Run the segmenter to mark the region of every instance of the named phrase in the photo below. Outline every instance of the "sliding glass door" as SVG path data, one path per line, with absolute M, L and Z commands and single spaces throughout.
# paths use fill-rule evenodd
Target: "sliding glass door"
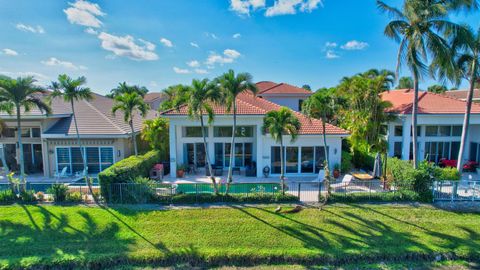
M 235 167 L 244 167 L 252 164 L 252 160 L 253 144 L 251 143 L 235 143 L 234 152 L 234 163 L 233 163 Z M 230 161 L 231 147 L 231 143 L 215 143 L 214 149 L 215 153 L 215 165 L 225 167 L 229 167 Z
M 206 161 L 206 155 L 205 148 L 203 143 L 186 143 L 184 145 L 185 159 L 185 163 L 188 165 L 194 165 L 197 167 L 205 167 Z M 208 148 L 208 143 L 207 146 Z
M 323 146 L 305 146 L 301 147 L 291 146 L 286 146 L 283 154 L 285 157 L 285 173 L 295 174 L 300 173 L 317 173 L 322 170 L 324 166 L 325 154 Z M 281 174 L 281 154 L 279 146 L 272 146 L 271 149 L 271 174 Z
M 81 152 L 83 152 L 85 156 L 87 163 L 88 169 L 88 173 L 98 173 L 112 165 L 114 161 L 113 147 L 85 147 L 84 151 L 80 151 L 80 147 L 56 147 L 56 153 L 57 171 L 60 172 L 66 167 L 67 169 L 67 174 L 71 174 L 78 173 L 82 172 L 84 168 L 83 163 Z

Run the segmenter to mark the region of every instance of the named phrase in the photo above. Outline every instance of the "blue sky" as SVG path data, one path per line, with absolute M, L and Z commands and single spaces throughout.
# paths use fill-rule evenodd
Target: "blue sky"
M 35 75 L 41 84 L 47 84 L 62 72 L 74 77 L 84 75 L 88 80 L 88 86 L 98 93 L 106 93 L 121 81 L 146 86 L 152 91 L 159 91 L 169 85 L 190 82 L 192 78 L 213 78 L 229 69 L 251 72 L 255 81 L 268 80 L 298 85 L 309 84 L 314 88 L 334 86 L 343 77 L 375 67 L 394 69 L 397 44 L 383 36 L 383 29 L 389 19 L 378 11 L 373 0 L 347 0 L 343 1 L 325 0 L 127 0 L 120 1 L 102 0 L 81 1 L 39 0 L 0 0 L 0 73 L 15 77 L 28 74 Z M 468 23 L 477 29 L 480 24 L 478 13 L 468 15 L 460 14 L 451 19 Z M 389 4 L 398 5 L 400 0 L 385 0 Z M 428 80 L 421 85 L 425 87 L 432 82 Z

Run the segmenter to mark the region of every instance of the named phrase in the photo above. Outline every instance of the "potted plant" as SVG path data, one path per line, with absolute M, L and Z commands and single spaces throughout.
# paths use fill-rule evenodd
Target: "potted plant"
M 334 178 L 338 178 L 340 175 L 340 168 L 339 164 L 335 164 L 334 167 L 333 174 Z
M 176 174 L 178 178 L 183 178 L 185 174 L 186 168 L 187 167 L 183 164 L 179 164 L 178 166 L 177 164 L 177 169 Z

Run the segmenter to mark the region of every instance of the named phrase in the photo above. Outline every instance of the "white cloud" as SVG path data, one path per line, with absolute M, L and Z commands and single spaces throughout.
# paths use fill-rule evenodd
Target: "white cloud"
M 349 41 L 340 47 L 343 49 L 346 50 L 362 50 L 368 47 L 369 45 L 368 43 L 355 40 L 351 40 L 353 41 Z
M 16 26 L 17 29 L 26 32 L 30 32 L 38 34 L 44 34 L 45 32 L 44 28 L 41 26 L 40 25 L 34 26 L 27 25 L 22 23 L 18 23 Z
M 193 47 L 199 48 L 199 45 L 198 44 L 194 42 L 190 42 L 190 45 Z
M 333 59 L 341 57 L 334 51 L 332 50 L 327 50 L 326 54 L 326 58 L 329 59 Z
M 228 49 L 224 50 L 224 55 L 225 55 L 230 58 L 235 59 L 241 56 L 241 55 L 238 51 L 231 49 Z
M 31 76 L 38 81 L 34 84 L 38 85 L 43 84 L 48 84 L 51 80 L 49 77 L 43 74 L 35 72 L 28 71 L 26 72 L 15 72 L 0 70 L 0 74 L 13 78 Z
M 173 43 L 169 40 L 165 38 L 161 38 L 160 41 L 165 47 L 173 47 Z
M 257 9 L 265 7 L 265 0 L 230 0 L 230 10 L 234 11 L 235 12 L 239 15 L 249 15 L 251 11 L 255 11 Z
M 86 70 L 87 68 L 87 67 L 80 65 L 78 66 L 72 63 L 73 62 L 63 61 L 58 59 L 54 57 L 52 57 L 45 61 L 41 61 L 42 64 L 49 66 L 60 66 L 68 69 L 77 70 Z
M 335 42 L 326 42 L 325 45 L 326 48 L 335 48 L 339 45 Z
M 182 69 L 177 67 L 173 67 L 174 72 L 178 74 L 187 74 L 191 72 L 187 69 Z
M 200 65 L 200 64 L 197 60 L 193 60 L 188 62 L 187 61 L 187 65 L 193 68 L 195 67 L 199 67 Z
M 158 83 L 156 81 L 152 81 L 149 83 L 150 87 L 158 87 Z
M 208 74 L 208 71 L 204 69 L 198 69 L 198 68 L 194 70 L 196 72 L 194 73 L 201 74 Z
M 218 39 L 218 38 L 214 33 L 206 32 L 205 35 L 210 38 L 214 39 Z
M 265 16 L 270 17 L 274 16 L 292 14 L 296 14 L 298 11 L 303 12 L 310 12 L 317 8 L 322 4 L 321 0 L 276 0 L 273 6 L 268 7 L 265 13 Z
M 88 28 L 87 28 L 83 31 L 86 33 L 93 35 L 98 35 L 98 31 L 97 31 L 94 29 L 90 27 Z
M 237 39 L 241 37 L 241 34 L 239 33 L 235 33 L 232 37 L 235 39 Z
M 17 52 L 14 50 L 8 48 L 4 48 L 3 50 L 2 48 L 2 54 L 4 54 L 10 56 L 18 56 L 18 52 Z
M 158 60 L 158 55 L 154 51 L 156 46 L 152 43 L 144 40 L 138 39 L 143 45 L 137 44 L 132 36 L 128 35 L 124 36 L 116 36 L 105 32 L 101 32 L 97 37 L 102 41 L 101 45 L 103 49 L 113 52 L 115 55 L 127 57 L 134 60 L 142 61 L 146 60 L 147 61 Z
M 237 51 L 232 49 L 225 49 L 222 56 L 214 52 L 211 53 L 208 57 L 205 63 L 207 66 L 207 68 L 211 68 L 216 64 L 222 65 L 224 64 L 231 63 L 235 62 L 233 61 L 242 55 Z
M 101 27 L 102 23 L 98 17 L 106 16 L 104 15 L 106 14 L 102 12 L 100 6 L 97 4 L 91 3 L 87 1 L 82 0 L 78 0 L 74 3 L 69 3 L 70 7 L 62 11 L 66 14 L 69 22 L 73 24 L 76 24 L 89 27 L 97 28 Z

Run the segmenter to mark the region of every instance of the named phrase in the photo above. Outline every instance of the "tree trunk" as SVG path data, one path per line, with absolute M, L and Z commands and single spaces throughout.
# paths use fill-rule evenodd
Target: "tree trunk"
M 458 158 L 457 159 L 457 170 L 462 173 L 463 163 L 463 158 L 466 142 L 468 135 L 470 118 L 472 103 L 473 96 L 474 92 L 474 88 L 476 79 L 476 61 L 473 61 L 472 65 L 472 69 L 470 79 L 471 79 L 469 91 L 467 97 L 466 111 L 465 113 L 463 125 L 462 130 L 461 140 Z
M 134 153 L 136 157 L 138 155 L 138 151 L 137 147 L 136 138 L 133 125 L 133 120 L 132 118 L 129 122 L 131 128 L 132 136 L 132 141 L 134 148 Z
M 236 126 L 236 98 L 234 98 L 233 103 L 233 119 L 232 136 L 230 154 L 229 168 L 227 178 L 227 185 L 225 194 L 228 195 L 229 190 L 231 182 L 233 181 L 233 177 L 232 173 L 233 173 L 234 154 L 235 146 Z
M 281 170 L 280 174 L 281 186 L 281 190 L 283 195 L 285 195 L 285 182 L 284 178 L 285 170 L 285 162 L 284 158 L 285 153 L 283 143 L 283 139 L 281 134 L 280 141 L 280 152 Z
M 72 99 L 71 103 L 72 113 L 77 136 L 77 143 L 80 149 L 80 151 L 84 168 L 82 173 L 84 177 L 87 186 L 89 190 L 89 191 L 96 202 L 95 196 L 94 198 L 93 193 L 93 192 L 91 184 L 88 178 L 88 170 L 86 158 L 86 152 L 84 148 L 82 146 L 79 132 L 78 127 L 75 110 L 74 107 L 74 103 Z
M 207 144 L 206 138 L 204 130 L 204 126 L 203 115 L 201 115 L 200 118 L 201 127 L 203 140 L 205 152 L 207 163 L 207 168 L 209 172 L 210 176 L 214 189 L 214 191 L 216 195 L 218 194 L 218 190 L 215 178 L 213 172 L 209 154 Z
M 322 129 L 324 146 L 325 160 L 324 168 L 325 170 L 325 180 L 324 178 L 325 187 L 327 191 L 327 195 L 325 200 L 325 204 L 328 200 L 328 196 L 330 195 L 330 186 L 329 188 L 330 182 L 330 177 L 329 162 L 329 158 L 327 145 L 326 138 L 326 118 L 325 113 L 322 118 Z
M 418 164 L 417 157 L 417 121 L 418 101 L 418 97 L 419 87 L 418 76 L 415 72 L 413 75 L 414 79 L 414 96 L 412 112 L 412 139 L 413 159 L 413 165 L 414 169 L 416 169 Z
M 25 173 L 24 162 L 23 145 L 22 143 L 21 128 L 21 119 L 20 108 L 20 104 L 16 104 L 17 120 L 17 128 L 18 144 L 17 148 L 19 156 L 20 162 L 20 177 L 24 185 L 23 184 L 22 191 L 25 187 L 26 183 Z

